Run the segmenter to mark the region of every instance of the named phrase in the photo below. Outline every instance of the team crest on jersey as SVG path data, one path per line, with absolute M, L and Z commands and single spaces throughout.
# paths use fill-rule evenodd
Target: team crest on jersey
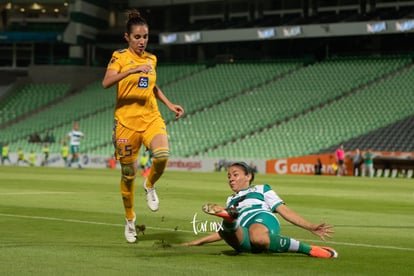
M 143 76 L 139 78 L 138 83 L 138 88 L 148 88 L 149 84 L 149 78 L 147 77 L 143 77 Z
M 112 57 L 112 58 L 109 63 L 109 64 L 113 64 L 117 59 L 116 57 Z

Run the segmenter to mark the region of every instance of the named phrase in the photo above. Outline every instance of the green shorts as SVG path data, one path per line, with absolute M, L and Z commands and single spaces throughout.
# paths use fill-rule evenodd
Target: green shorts
M 260 253 L 262 250 L 257 249 L 251 246 L 250 242 L 249 233 L 248 229 L 251 225 L 256 223 L 264 225 L 269 231 L 269 235 L 272 234 L 280 235 L 280 224 L 276 216 L 272 213 L 266 211 L 262 211 L 257 213 L 253 215 L 243 227 L 241 226 L 244 233 L 243 238 L 240 244 L 238 251 L 256 253 Z
M 80 152 L 80 145 L 72 145 L 71 144 L 70 149 L 71 154 L 76 154 Z

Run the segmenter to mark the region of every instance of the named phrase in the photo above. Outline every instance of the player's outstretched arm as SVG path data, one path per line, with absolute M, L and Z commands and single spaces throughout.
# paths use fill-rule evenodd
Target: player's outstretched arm
M 286 206 L 287 205 L 281 204 L 283 205 L 279 205 L 276 209 L 276 212 L 280 214 L 285 220 L 295 225 L 305 229 L 320 237 L 321 239 L 325 241 L 325 238 L 332 238 L 332 234 L 334 233 L 332 225 L 328 225 L 324 223 L 317 224 L 313 224 L 309 222 L 303 218 L 298 214 Z
M 193 241 L 187 242 L 182 244 L 185 246 L 198 246 L 202 245 L 206 243 L 210 243 L 220 241 L 221 239 L 221 238 L 217 232 L 216 232 L 202 238 Z

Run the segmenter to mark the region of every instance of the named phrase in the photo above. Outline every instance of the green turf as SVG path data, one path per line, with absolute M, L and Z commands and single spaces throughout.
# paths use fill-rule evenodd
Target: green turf
M 157 187 L 161 203 L 159 212 L 153 213 L 147 207 L 141 185 L 141 178 L 137 180 L 136 201 L 137 223 L 147 225 L 144 234 L 140 234 L 138 244 L 126 244 L 123 234 L 124 215 L 119 190 L 119 170 L 109 170 L 8 167 L 0 167 L 0 275 L 329 275 L 414 275 L 414 180 L 401 179 L 338 177 L 258 175 L 256 183 L 269 183 L 287 203 L 294 210 L 313 222 L 326 221 L 335 225 L 335 237 L 326 244 L 338 250 L 340 257 L 334 260 L 317 259 L 298 254 L 278 254 L 268 255 L 236 254 L 223 242 L 196 247 L 182 247 L 180 243 L 200 237 L 204 233 L 194 234 L 192 221 L 197 213 L 197 229 L 219 220 L 201 213 L 201 204 L 208 202 L 224 203 L 230 191 L 227 186 L 225 173 L 166 172 Z M 281 220 L 283 234 L 313 244 L 323 244 L 317 237 Z

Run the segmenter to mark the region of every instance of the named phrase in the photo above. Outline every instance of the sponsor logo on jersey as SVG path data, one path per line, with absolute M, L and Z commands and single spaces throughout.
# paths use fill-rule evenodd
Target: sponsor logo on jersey
M 148 88 L 149 84 L 149 78 L 147 77 L 140 77 L 138 81 L 138 88 Z
M 129 141 L 129 139 L 125 138 L 118 138 L 117 141 L 119 143 L 128 143 Z

